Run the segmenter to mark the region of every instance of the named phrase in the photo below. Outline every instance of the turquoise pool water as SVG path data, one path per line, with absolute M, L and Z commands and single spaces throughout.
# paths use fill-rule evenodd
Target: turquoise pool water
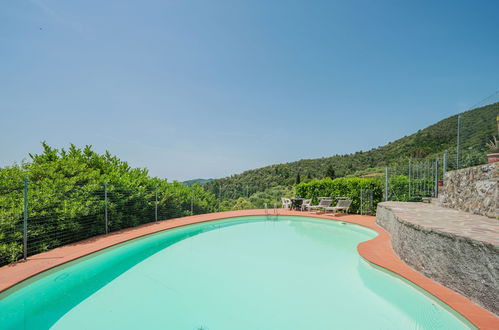
M 277 220 L 264 217 L 244 217 L 192 225 L 144 237 L 103 251 L 54 269 L 0 295 L 0 328 L 25 329 L 171 329 L 240 330 L 275 329 L 470 329 L 470 324 L 436 300 L 403 280 L 372 266 L 358 255 L 356 247 L 360 242 L 373 238 L 377 233 L 362 227 L 333 221 L 299 217 L 280 216 Z

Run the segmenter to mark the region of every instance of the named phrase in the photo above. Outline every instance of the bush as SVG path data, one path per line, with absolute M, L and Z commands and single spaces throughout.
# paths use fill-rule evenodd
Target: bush
M 318 197 L 333 197 L 333 203 L 336 202 L 336 197 L 348 197 L 352 199 L 352 204 L 348 213 L 359 213 L 360 209 L 360 197 L 361 189 L 368 189 L 373 191 L 373 204 L 375 205 L 383 199 L 383 181 L 379 178 L 337 178 L 333 180 L 326 178 L 321 180 L 313 180 L 307 183 L 302 183 L 295 186 L 296 195 L 303 198 L 311 198 L 313 199 L 312 203 L 316 204 L 318 201 Z
M 208 213 L 216 210 L 217 202 L 215 196 L 196 184 L 189 188 L 178 182 L 169 183 L 165 180 L 149 176 L 146 169 L 132 168 L 125 162 L 107 152 L 101 156 L 90 149 L 90 145 L 81 150 L 72 144 L 68 151 L 55 149 L 43 143 L 44 152 L 39 155 L 29 155 L 33 161 L 0 169 L 0 248 L 0 265 L 14 261 L 19 258 L 22 252 L 22 243 L 23 185 L 23 178 L 28 178 L 28 255 L 35 254 L 62 245 L 105 233 L 105 211 L 104 184 L 107 186 L 108 229 L 112 231 L 135 226 L 155 220 L 156 192 L 158 196 L 158 219 L 162 220 L 191 214 L 191 202 L 193 213 Z

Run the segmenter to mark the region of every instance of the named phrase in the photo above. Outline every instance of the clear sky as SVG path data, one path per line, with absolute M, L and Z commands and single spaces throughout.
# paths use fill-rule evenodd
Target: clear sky
M 499 89 L 499 0 L 442 1 L 358 0 L 275 1 L 271 0 L 222 1 L 162 0 L 133 1 L 117 0 L 0 0 L 0 166 L 10 165 L 41 149 L 40 142 L 44 140 L 57 147 L 93 145 L 97 152 L 108 150 L 136 167 L 147 167 L 152 175 L 172 179 L 220 177 L 271 164 L 366 150 L 412 133 L 450 115 L 460 112 Z

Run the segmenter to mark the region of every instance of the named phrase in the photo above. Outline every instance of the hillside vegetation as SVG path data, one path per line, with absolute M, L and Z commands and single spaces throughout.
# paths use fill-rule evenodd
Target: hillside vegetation
M 28 212 L 28 256 L 62 245 L 97 235 L 139 225 L 147 222 L 200 213 L 214 212 L 217 203 L 215 196 L 206 191 L 198 184 L 188 187 L 178 182 L 169 183 L 165 180 L 149 176 L 146 169 L 132 168 L 125 162 L 107 152 L 101 155 L 93 151 L 90 146 L 80 149 L 73 145 L 67 150 L 53 148 L 43 142 L 43 153 L 30 155 L 31 161 L 18 165 L 0 168 L 0 265 L 18 260 L 22 256 L 23 246 L 23 181 L 27 178 Z
M 198 179 L 194 179 L 183 181 L 182 183 L 187 186 L 191 186 L 195 184 L 203 184 L 211 181 L 215 179 L 204 179 L 200 178 Z
M 223 198 L 235 199 L 241 197 L 248 197 L 257 192 L 261 192 L 277 186 L 289 187 L 301 182 L 307 182 L 313 179 L 328 177 L 340 177 L 378 172 L 384 167 L 396 163 L 406 162 L 408 157 L 417 158 L 425 158 L 444 152 L 449 152 L 449 164 L 454 161 L 456 149 L 458 115 L 454 115 L 424 129 L 383 146 L 366 151 L 317 159 L 305 159 L 289 163 L 272 165 L 257 169 L 249 170 L 237 175 L 211 181 L 203 185 L 207 190 Z M 461 114 L 461 150 L 463 154 L 462 161 L 464 166 L 482 162 L 485 158 L 486 142 L 497 133 L 496 118 L 499 112 L 499 102 L 468 111 Z

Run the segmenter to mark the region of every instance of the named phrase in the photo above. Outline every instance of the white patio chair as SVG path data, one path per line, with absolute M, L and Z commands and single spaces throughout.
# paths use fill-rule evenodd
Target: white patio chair
M 284 209 L 289 210 L 291 207 L 292 202 L 291 201 L 289 198 L 281 198 L 282 205 Z
M 301 211 L 308 210 L 311 205 L 312 199 L 304 199 L 301 206 Z

